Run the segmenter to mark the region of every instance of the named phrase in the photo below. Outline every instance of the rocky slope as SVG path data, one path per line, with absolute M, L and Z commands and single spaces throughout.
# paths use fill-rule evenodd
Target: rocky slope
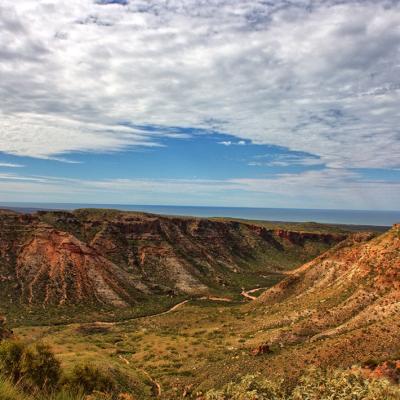
M 313 359 L 317 359 L 320 363 L 345 365 L 356 362 L 364 362 L 371 358 L 389 359 L 399 355 L 400 347 L 400 225 L 395 225 L 391 230 L 377 237 L 366 234 L 358 234 L 342 242 L 317 258 L 290 273 L 288 277 L 261 295 L 251 306 L 254 312 L 263 316 L 258 327 L 261 333 L 256 340 L 286 349 L 276 360 L 283 361 L 279 357 L 289 356 L 309 363 Z
M 349 330 L 372 323 L 381 318 L 389 318 L 400 315 L 400 225 L 395 225 L 390 231 L 377 237 L 367 233 L 354 235 L 325 253 L 294 271 L 290 272 L 287 278 L 266 292 L 258 299 L 258 303 L 265 304 L 270 304 L 278 302 L 296 302 L 298 308 L 304 308 L 303 313 L 310 305 L 321 304 L 320 308 L 326 311 L 320 314 L 308 314 L 307 322 L 301 322 L 305 330 L 310 333 L 323 331 L 325 336 Z
M 37 305 L 48 305 L 94 303 L 122 306 L 132 304 L 154 294 L 180 294 L 200 295 L 223 290 L 240 291 L 240 287 L 270 277 L 277 272 L 295 267 L 319 254 L 333 245 L 345 239 L 345 234 L 286 231 L 281 229 L 267 229 L 261 226 L 233 221 L 221 221 L 192 218 L 164 217 L 154 215 L 103 210 L 78 210 L 74 212 L 40 212 L 33 214 L 21 214 L 9 211 L 0 211 L 0 299 L 2 303 Z

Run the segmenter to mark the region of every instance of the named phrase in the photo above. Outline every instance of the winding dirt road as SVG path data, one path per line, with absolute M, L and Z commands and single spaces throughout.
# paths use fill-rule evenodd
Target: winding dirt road
M 136 317 L 122 321 L 120 322 L 125 322 L 127 321 L 145 318 L 151 318 L 168 314 L 175 311 L 180 308 L 184 305 L 193 300 L 206 300 L 224 302 L 231 302 L 235 300 L 226 297 L 208 296 L 204 296 L 202 297 L 190 299 L 187 299 L 173 306 L 167 310 L 159 313 L 144 316 Z M 254 300 L 258 298 L 250 294 L 258 291 L 267 289 L 267 287 L 259 287 L 255 288 L 245 291 L 243 287 L 242 290 L 241 295 L 246 298 L 250 300 Z
M 159 316 L 171 313 L 190 301 L 190 299 L 187 299 L 175 305 L 169 309 L 163 312 L 151 315 L 134 318 L 134 319 L 143 318 L 147 318 L 152 317 Z
M 204 296 L 196 298 L 188 299 L 176 304 L 170 308 L 165 311 L 153 314 L 124 319 L 124 320 L 112 322 L 108 321 L 96 321 L 83 323 L 75 322 L 68 323 L 58 325 L 66 327 L 78 325 L 100 324 L 110 326 L 128 322 L 133 320 L 137 320 L 147 318 L 153 318 L 159 316 L 165 315 L 173 312 L 177 310 L 186 304 L 193 300 L 204 300 L 224 302 L 233 302 L 234 300 L 230 298 L 225 297 L 209 296 Z M 261 288 L 255 288 L 245 291 L 243 287 L 240 294 L 245 298 L 249 300 L 254 300 L 258 298 L 250 294 L 260 290 L 266 289 L 268 288 L 263 287 Z M 41 326 L 46 326 L 45 324 Z
M 165 315 L 175 311 L 180 308 L 187 303 L 193 300 L 206 300 L 224 302 L 231 302 L 234 300 L 226 297 L 208 296 L 204 296 L 198 298 L 188 299 L 181 302 L 175 305 L 169 309 L 163 312 L 150 315 L 132 318 L 133 319 L 150 318 Z M 250 300 L 254 300 L 258 297 L 250 295 L 258 291 L 268 289 L 267 287 L 258 287 L 245 291 L 243 287 L 240 294 L 245 298 Z M 132 320 L 130 319 L 125 321 Z
M 256 296 L 252 296 L 251 293 L 254 293 L 261 290 L 265 290 L 269 288 L 265 287 L 258 287 L 260 288 L 256 288 L 246 291 L 245 291 L 243 287 L 242 290 L 241 295 L 246 298 L 250 300 L 254 300 L 258 298 Z

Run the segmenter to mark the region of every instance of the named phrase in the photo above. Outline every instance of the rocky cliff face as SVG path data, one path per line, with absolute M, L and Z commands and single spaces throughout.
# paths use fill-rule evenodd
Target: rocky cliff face
M 285 314 L 286 323 L 290 324 L 290 329 L 280 331 L 274 339 L 278 342 L 299 342 L 310 339 L 314 341 L 366 329 L 385 328 L 385 324 L 399 332 L 400 320 L 400 225 L 395 225 L 390 231 L 377 237 L 366 234 L 358 234 L 348 239 L 310 262 L 291 272 L 287 278 L 263 294 L 256 302 L 255 307 L 269 307 L 279 302 L 281 309 L 291 309 Z
M 91 247 L 66 232 L 59 231 L 49 226 L 39 224 L 29 238 L 21 246 L 16 257 L 16 277 L 19 284 L 21 299 L 24 303 L 63 304 L 71 300 L 75 302 L 90 301 L 97 301 L 119 306 L 127 305 L 131 298 L 129 290 L 138 286 L 129 274 L 108 260 Z
M 243 279 L 257 278 L 262 274 L 292 268 L 312 258 L 344 239 L 345 235 L 328 233 L 324 234 L 267 229 L 259 226 L 231 221 L 221 221 L 192 218 L 178 218 L 104 210 L 78 210 L 74 212 L 41 212 L 30 215 L 4 211 L 0 212 L 0 287 L 3 301 L 26 304 L 63 304 L 100 303 L 118 306 L 126 306 L 153 294 L 181 294 L 200 295 L 221 289 L 228 290 L 239 289 Z

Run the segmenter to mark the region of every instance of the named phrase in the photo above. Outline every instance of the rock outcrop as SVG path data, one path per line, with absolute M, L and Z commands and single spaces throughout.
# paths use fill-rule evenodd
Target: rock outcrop
M 253 349 L 252 348 L 251 354 L 255 356 L 256 356 L 273 353 L 272 352 L 270 345 L 267 343 L 262 343 L 257 347 Z
M 24 303 L 63 304 L 73 300 L 74 302 L 95 301 L 106 303 L 116 306 L 126 306 L 131 298 L 129 291 L 140 285 L 136 283 L 128 273 L 105 258 L 94 249 L 68 233 L 56 230 L 50 226 L 39 225 L 28 240 L 20 247 L 16 261 L 16 276 L 21 294 L 21 299 Z

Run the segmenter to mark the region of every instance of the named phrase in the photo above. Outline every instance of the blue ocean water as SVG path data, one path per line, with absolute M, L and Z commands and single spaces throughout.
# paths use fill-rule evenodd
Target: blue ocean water
M 0 203 L 0 208 L 5 207 L 27 211 L 57 209 L 69 210 L 80 208 L 108 208 L 131 211 L 139 211 L 160 214 L 186 216 L 209 217 L 228 217 L 254 220 L 277 221 L 306 222 L 316 222 L 338 224 L 369 225 L 380 226 L 389 226 L 400 221 L 400 211 L 351 210 L 317 209 L 296 209 L 272 208 L 218 207 L 184 206 L 142 205 L 95 204 L 49 203 Z

